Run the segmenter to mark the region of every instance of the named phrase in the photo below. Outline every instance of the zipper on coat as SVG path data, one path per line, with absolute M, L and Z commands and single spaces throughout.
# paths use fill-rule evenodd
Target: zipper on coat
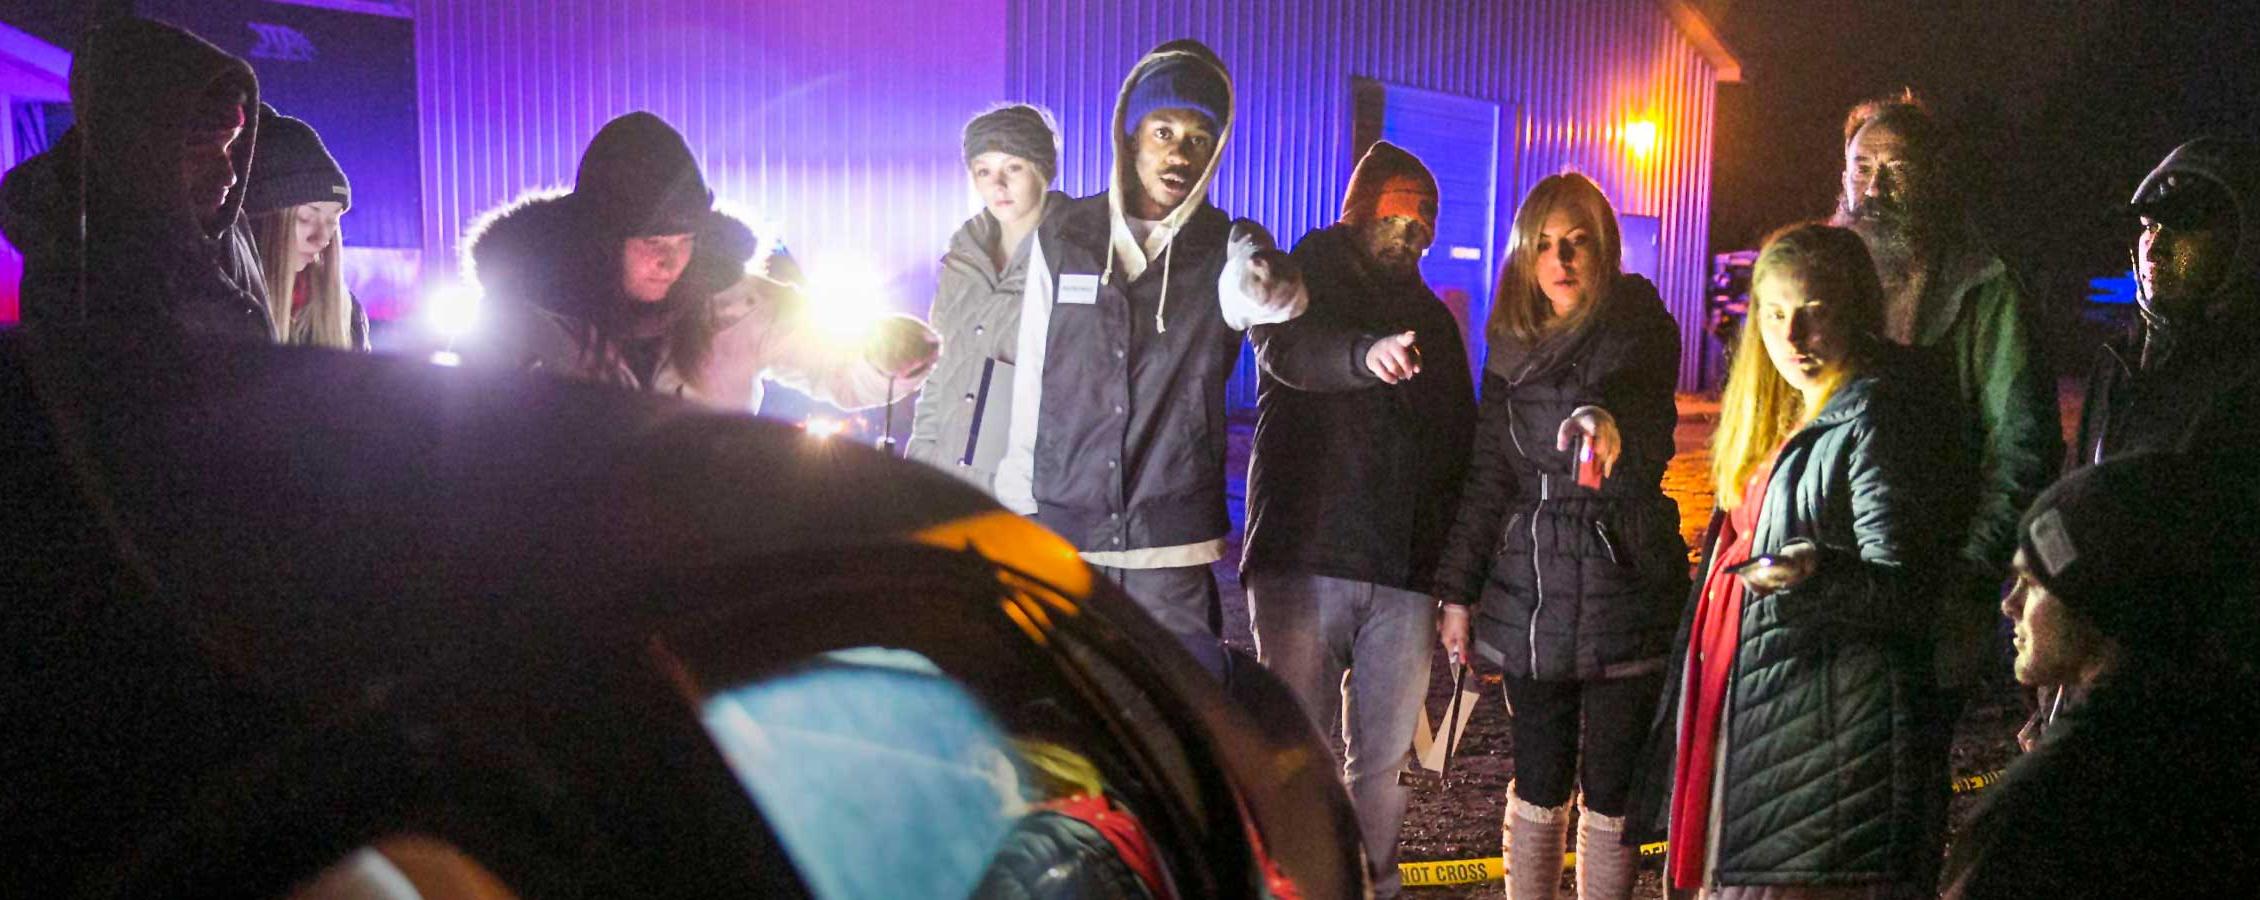
M 1536 591 L 1536 600 L 1529 622 L 1527 637 L 1530 665 L 1530 678 L 1538 678 L 1538 652 L 1536 634 L 1538 619 L 1544 604 L 1544 592 L 1542 568 L 1538 543 L 1538 521 L 1542 514 L 1547 492 L 1547 479 L 1540 475 L 1540 498 L 1529 519 L 1531 542 L 1531 561 Z M 1520 443 L 1515 427 L 1511 395 L 1505 404 L 1509 435 L 1517 454 L 1528 460 L 1528 455 Z M 1508 384 L 1509 391 L 1520 384 L 1518 379 Z
M 1546 481 L 1541 477 L 1541 497 L 1529 523 L 1532 544 L 1531 557 L 1536 593 L 1536 602 L 1533 608 L 1527 633 L 1530 662 L 1530 678 L 1539 679 L 1538 649 L 1536 634 L 1538 622 L 1545 600 L 1542 567 L 1538 542 L 1538 524 L 1546 499 L 1544 487 Z

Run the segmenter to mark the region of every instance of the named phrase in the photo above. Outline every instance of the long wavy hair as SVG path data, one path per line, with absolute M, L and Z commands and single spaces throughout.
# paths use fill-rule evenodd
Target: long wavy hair
M 251 219 L 257 251 L 270 295 L 271 325 L 275 339 L 280 343 L 357 350 L 352 333 L 352 302 L 345 286 L 342 262 L 343 232 L 339 227 L 328 246 L 299 273 L 291 269 L 290 248 L 296 241 L 296 220 L 300 205 L 254 215 Z M 302 278 L 308 285 L 309 301 L 303 311 L 293 309 L 295 285 Z
M 1787 225 L 1767 236 L 1750 278 L 1752 303 L 1736 344 L 1712 441 L 1712 483 L 1721 508 L 1731 510 L 1740 507 L 1743 487 L 1752 472 L 1767 462 L 1781 443 L 1813 417 L 1838 388 L 1872 364 L 1882 318 L 1883 290 L 1863 241 L 1849 229 L 1817 223 Z M 1831 371 L 1818 403 L 1807 409 L 1804 396 L 1775 369 L 1763 342 L 1756 299 L 1763 284 L 1792 278 L 1829 308 L 1831 327 L 1847 330 L 1849 352 L 1845 362 Z
M 1485 333 L 1491 341 L 1511 340 L 1534 346 L 1548 335 L 1574 329 L 1588 319 L 1609 293 L 1621 269 L 1622 247 L 1619 223 L 1613 207 L 1598 186 L 1582 174 L 1567 172 L 1541 179 L 1520 205 L 1511 227 L 1510 241 Z M 1565 209 L 1598 233 L 1598 265 L 1588 265 L 1589 277 L 1597 280 L 1592 299 L 1567 316 L 1556 317 L 1537 280 L 1538 241 L 1545 222 L 1556 209 Z

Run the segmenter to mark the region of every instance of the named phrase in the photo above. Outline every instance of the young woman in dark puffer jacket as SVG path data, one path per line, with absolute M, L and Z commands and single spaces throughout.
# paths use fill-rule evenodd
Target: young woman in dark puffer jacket
M 1595 183 L 1575 173 L 1542 180 L 1516 214 L 1509 257 L 1487 331 L 1491 349 L 1484 372 L 1476 440 L 1463 497 L 1434 585 L 1442 606 L 1438 631 L 1448 653 L 1463 657 L 1471 635 L 1481 655 L 1504 670 L 1515 748 L 1515 773 L 1506 812 L 1509 895 L 1517 899 L 1554 897 L 1573 790 L 1583 787 L 1578 846 L 1579 897 L 1622 898 L 1630 894 L 1637 859 L 1622 837 L 1627 791 L 1659 692 L 1673 617 L 1689 577 L 1676 506 L 1660 489 L 1673 446 L 1679 332 L 1650 281 L 1620 272 L 1621 244 L 1614 210 Z M 1577 446 L 1587 444 L 1606 475 L 1598 488 L 1579 485 L 1575 476 Z
M 1943 573 L 1951 572 L 1974 472 L 1961 449 L 1947 391 L 1917 362 L 1879 336 L 1881 289 L 1865 247 L 1852 231 L 1800 224 L 1769 237 L 1754 268 L 1751 322 L 1737 348 L 1713 441 L 1713 478 L 1720 510 L 1706 539 L 1703 576 L 1682 624 L 1671 681 L 1649 742 L 1654 757 L 1635 792 L 1636 832 L 1669 823 L 1668 884 L 1704 897 L 1780 900 L 1933 896 L 1947 778 L 1943 747 L 1920 738 L 1918 712 L 1932 686 L 1932 644 Z

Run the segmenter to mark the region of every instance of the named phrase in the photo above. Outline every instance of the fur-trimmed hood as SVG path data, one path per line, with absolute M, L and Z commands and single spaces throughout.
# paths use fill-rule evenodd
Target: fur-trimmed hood
M 517 303 L 575 319 L 586 319 L 601 312 L 609 304 L 623 302 L 618 288 L 621 247 L 593 222 L 594 213 L 572 193 L 554 190 L 530 193 L 481 217 L 462 239 L 462 272 L 493 303 Z M 765 269 L 769 253 L 748 224 L 726 213 L 710 210 L 700 225 L 692 258 L 666 301 L 675 304 L 706 300 L 743 278 L 758 256 L 762 262 L 753 269 Z

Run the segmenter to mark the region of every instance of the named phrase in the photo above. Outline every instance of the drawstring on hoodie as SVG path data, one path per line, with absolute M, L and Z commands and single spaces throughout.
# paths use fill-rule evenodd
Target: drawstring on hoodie
M 1172 233 L 1163 253 L 1164 270 L 1160 296 L 1155 317 L 1157 333 L 1166 333 L 1165 315 L 1170 281 L 1170 265 L 1173 255 L 1175 234 Z
M 1162 255 L 1164 266 L 1160 298 L 1155 316 L 1156 333 L 1166 333 L 1165 317 L 1174 247 L 1175 234 L 1172 233 Z M 1107 255 L 1100 279 L 1102 285 L 1111 282 L 1117 252 L 1110 250 Z

